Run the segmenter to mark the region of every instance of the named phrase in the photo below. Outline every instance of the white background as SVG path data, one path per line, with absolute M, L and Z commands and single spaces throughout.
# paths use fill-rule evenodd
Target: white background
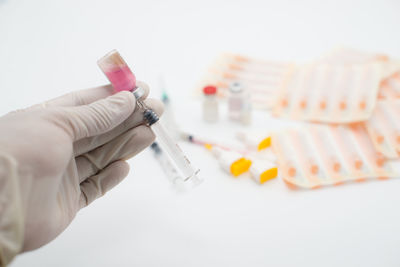
M 153 86 L 153 96 L 158 97 L 157 79 L 162 72 L 173 100 L 177 118 L 181 125 L 195 133 L 223 138 L 231 138 L 240 127 L 224 119 L 217 125 L 209 126 L 201 122 L 200 102 L 192 97 L 193 88 L 207 66 L 218 53 L 226 51 L 238 52 L 266 59 L 308 61 L 337 45 L 346 45 L 368 51 L 384 52 L 400 58 L 400 2 L 396 1 L 210 1 L 118 1 L 0 0 L 0 113 L 27 106 L 71 91 L 106 83 L 106 79 L 96 65 L 96 60 L 111 49 L 117 48 L 133 68 L 138 78 Z M 202 148 L 182 143 L 183 148 L 201 169 L 201 174 L 206 180 L 202 186 L 185 195 L 175 195 L 149 149 L 130 161 L 131 171 L 128 177 L 112 191 L 79 213 L 68 229 L 52 242 L 39 250 L 21 255 L 13 262 L 12 266 L 264 266 L 400 266 L 400 180 L 368 182 L 309 191 L 290 191 L 278 178 L 260 187 L 246 175 L 235 179 L 223 173 L 214 159 Z M 255 128 L 274 129 L 279 125 L 263 112 L 255 116 Z

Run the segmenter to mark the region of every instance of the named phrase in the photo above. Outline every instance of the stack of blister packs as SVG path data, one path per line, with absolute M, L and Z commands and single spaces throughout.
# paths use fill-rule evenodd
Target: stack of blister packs
M 202 80 L 200 85 L 213 84 L 219 87 L 220 97 L 224 98 L 231 82 L 240 82 L 249 90 L 255 108 L 269 110 L 274 116 L 304 121 L 304 123 L 274 133 L 272 137 L 272 146 L 277 157 L 280 175 L 289 186 L 304 188 L 316 188 L 327 185 L 337 185 L 349 181 L 362 181 L 372 178 L 386 179 L 390 177 L 400 177 L 400 172 L 398 159 L 400 154 L 400 63 L 386 55 L 367 53 L 347 48 L 338 48 L 308 64 L 300 65 L 288 62 L 279 62 L 265 61 L 232 54 L 224 54 L 211 66 Z

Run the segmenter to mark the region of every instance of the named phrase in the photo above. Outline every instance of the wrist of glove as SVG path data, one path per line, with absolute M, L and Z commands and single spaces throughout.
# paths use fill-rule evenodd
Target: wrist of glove
M 20 187 L 20 180 L 18 176 L 17 161 L 9 155 L 0 152 L 0 229 L 0 266 L 6 266 L 16 255 L 22 251 L 24 236 L 24 211 Z

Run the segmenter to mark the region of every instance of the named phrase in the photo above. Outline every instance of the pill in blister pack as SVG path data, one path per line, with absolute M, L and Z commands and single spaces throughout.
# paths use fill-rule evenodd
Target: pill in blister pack
M 381 82 L 379 93 L 379 99 L 385 99 L 387 100 L 400 98 L 400 73 L 398 72 Z
M 400 123 L 399 119 L 400 109 L 400 99 L 395 100 L 381 100 L 377 102 L 377 106 L 372 116 L 365 124 L 371 139 L 373 142 L 377 150 L 387 157 L 391 159 L 399 158 L 400 148 Z
M 400 176 L 394 167 L 392 162 L 388 161 L 379 153 L 375 149 L 366 131 L 365 127 L 361 124 L 355 124 L 351 126 L 342 125 L 336 126 L 309 124 L 299 128 L 286 130 L 282 132 L 274 134 L 272 138 L 272 146 L 277 156 L 278 166 L 282 177 L 286 183 L 292 186 L 303 188 L 316 188 L 329 185 L 336 185 L 351 181 L 362 181 L 368 178 L 386 178 Z
M 368 119 L 371 115 L 375 106 L 378 91 L 382 76 L 382 65 L 378 63 L 354 65 L 349 66 L 345 65 L 338 65 L 314 64 L 293 69 L 291 74 L 281 88 L 277 100 L 274 104 L 273 112 L 277 116 L 287 117 L 293 119 L 309 120 L 318 122 L 345 123 L 363 121 Z

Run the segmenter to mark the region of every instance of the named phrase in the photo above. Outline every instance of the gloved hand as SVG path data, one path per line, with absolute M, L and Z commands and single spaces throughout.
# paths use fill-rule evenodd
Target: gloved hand
M 115 186 L 128 174 L 129 166 L 125 160 L 135 155 L 151 144 L 155 137 L 151 129 L 143 124 L 142 112 L 136 105 L 136 100 L 131 92 L 121 92 L 113 95 L 112 86 L 104 86 L 96 88 L 74 92 L 39 105 L 10 113 L 0 118 L 0 266 L 8 264 L 17 253 L 38 248 L 52 240 L 66 228 L 80 209 L 86 206 Z M 158 101 L 146 98 L 145 103 L 161 116 L 162 104 Z M 138 85 L 145 89 L 147 97 L 148 86 L 138 81 Z

